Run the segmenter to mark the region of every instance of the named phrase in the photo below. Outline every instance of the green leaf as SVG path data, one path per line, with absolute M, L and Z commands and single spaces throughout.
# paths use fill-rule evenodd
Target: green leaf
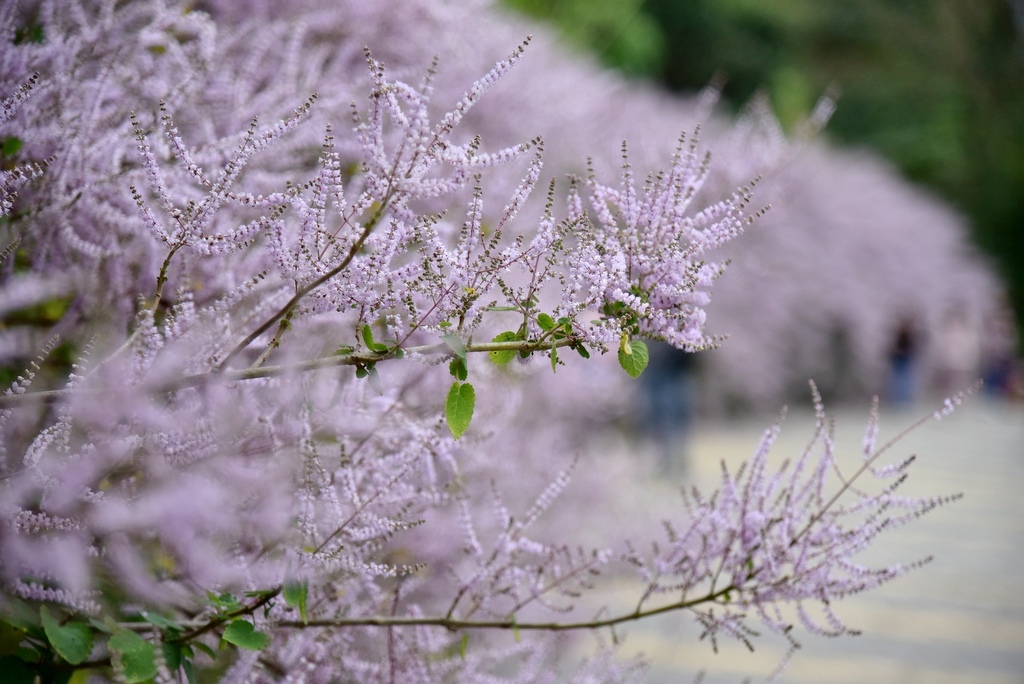
M 52 616 L 46 606 L 41 606 L 40 613 L 43 628 L 47 638 L 52 646 L 63 659 L 72 665 L 76 665 L 85 661 L 91 653 L 93 645 L 93 634 L 88 625 L 82 622 L 72 621 L 62 625 Z
M 466 366 L 466 359 L 459 357 L 454 357 L 450 363 L 450 372 L 452 376 L 461 381 L 465 381 L 468 376 L 468 370 Z
M 13 44 L 18 45 L 28 43 L 42 44 L 45 40 L 44 28 L 42 24 L 30 24 L 23 27 L 19 27 L 15 32 Z
M 161 629 L 178 628 L 177 623 L 159 614 L 146 611 L 141 611 L 140 616 L 146 621 Z
M 125 680 L 131 684 L 142 682 L 154 678 L 157 674 L 155 646 L 136 633 L 128 630 L 122 630 L 110 638 L 108 642 L 108 649 L 119 654 Z
M 36 608 L 21 600 L 10 596 L 4 598 L 6 599 L 3 611 L 0 615 L 0 621 L 26 631 L 33 628 L 39 631 L 40 627 L 39 614 Z
M 26 634 L 26 630 L 11 624 L 0 618 L 0 656 L 15 654 Z
M 171 672 L 175 672 L 181 668 L 183 658 L 182 649 L 180 645 L 176 643 L 165 643 L 161 643 L 161 649 L 168 668 Z
M 14 136 L 8 136 L 0 139 L 0 156 L 12 157 L 22 148 L 23 142 L 22 140 Z
M 471 384 L 454 381 L 448 393 L 445 408 L 445 415 L 448 426 L 455 439 L 459 439 L 466 431 L 472 419 L 475 403 L 475 390 Z
M 558 355 L 557 348 L 552 348 L 550 352 L 550 361 L 553 373 L 557 370 L 558 359 Z
M 448 333 L 443 336 L 442 339 L 445 343 L 456 355 L 458 357 L 464 360 L 466 359 L 467 352 L 463 342 L 458 336 L 452 333 Z
M 506 365 L 515 358 L 516 350 L 502 350 L 500 351 L 490 351 L 489 356 L 490 360 L 499 366 Z M 519 339 L 517 333 L 510 331 L 506 331 L 499 334 L 493 338 L 492 342 L 501 342 L 514 341 Z
M 590 359 L 590 353 L 582 343 L 572 345 L 572 347 L 582 358 L 586 359 Z
M 194 641 L 192 645 L 197 649 L 205 654 L 212 660 L 216 660 L 217 656 L 216 652 L 209 646 L 203 643 L 198 641 Z
M 261 650 L 266 644 L 269 638 L 268 634 L 256 630 L 252 623 L 243 619 L 236 619 L 227 625 L 223 635 L 223 640 L 244 649 L 256 651 Z
M 370 325 L 364 325 L 362 329 L 362 336 L 364 343 L 367 347 L 367 348 L 376 353 L 386 353 L 388 350 L 387 345 L 374 341 L 372 329 Z
M 245 608 L 232 594 L 224 592 L 219 595 L 214 594 L 208 590 L 207 595 L 210 602 L 219 612 L 229 612 Z
M 188 658 L 184 658 L 182 661 L 182 668 L 185 674 L 189 684 L 198 684 L 194 666 L 192 660 Z
M 308 581 L 305 580 L 299 581 L 292 580 L 285 583 L 283 591 L 283 596 L 287 605 L 294 608 L 298 608 L 301 617 L 304 623 L 308 622 L 307 606 L 308 594 Z
M 537 322 L 540 327 L 545 331 L 550 331 L 556 327 L 556 322 L 549 314 L 542 313 L 537 316 Z
M 102 622 L 98 620 L 93 618 L 89 618 L 88 622 L 92 627 L 95 631 L 110 634 L 114 633 L 117 629 L 112 629 L 106 622 Z M 111 619 L 108 615 L 106 619 Z
M 639 376 L 647 366 L 649 361 L 649 355 L 647 346 L 643 341 L 637 340 L 628 340 L 624 339 L 623 343 L 618 352 L 618 358 L 620 365 L 631 377 L 635 378 Z
M 469 632 L 464 632 L 459 645 L 459 651 L 461 659 L 465 660 L 468 647 L 469 639 Z

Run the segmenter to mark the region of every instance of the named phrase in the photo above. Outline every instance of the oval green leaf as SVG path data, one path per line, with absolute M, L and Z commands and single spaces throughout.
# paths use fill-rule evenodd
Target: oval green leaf
M 0 617 L 0 657 L 15 654 L 18 649 L 26 634 L 26 630 L 10 623 Z
M 515 358 L 516 350 L 489 351 L 489 357 L 491 361 L 500 366 L 507 364 Z M 503 342 L 514 341 L 518 339 L 517 333 L 510 331 L 506 331 L 499 334 L 493 338 L 492 342 Z
M 443 336 L 442 339 L 447 346 L 455 353 L 458 358 L 465 360 L 467 353 L 465 346 L 461 339 L 455 333 L 448 333 Z
M 618 352 L 618 358 L 620 365 L 631 377 L 636 378 L 642 373 L 647 366 L 649 361 L 649 354 L 647 346 L 643 341 L 637 340 L 630 340 L 624 343 Z M 626 345 L 627 343 L 629 348 L 627 354 Z
M 284 583 L 283 594 L 286 604 L 291 607 L 297 608 L 304 623 L 308 621 L 307 607 L 308 591 L 308 581 L 304 580 L 299 581 L 295 580 L 291 580 Z
M 253 624 L 243 619 L 237 619 L 229 623 L 225 630 L 223 636 L 223 640 L 244 649 L 256 651 L 261 650 L 266 644 L 269 638 L 267 634 L 256 630 Z
M 41 622 L 47 638 L 54 649 L 64 660 L 73 665 L 80 664 L 86 660 L 92 652 L 93 642 L 93 634 L 88 625 L 82 622 L 72 621 L 62 625 L 52 616 L 46 606 L 42 606 L 40 610 Z
M 452 384 L 447 396 L 445 408 L 446 421 L 454 438 L 459 439 L 466 431 L 471 421 L 475 405 L 475 390 L 471 384 L 457 381 Z
M 109 639 L 108 648 L 119 655 L 123 672 L 124 679 L 131 684 L 147 681 L 154 678 L 157 673 L 154 645 L 136 633 L 123 629 Z
M 362 336 L 364 343 L 368 349 L 376 353 L 383 353 L 387 352 L 387 346 L 381 343 L 374 341 L 372 329 L 370 325 L 364 325 L 362 329 Z
M 468 370 L 466 364 L 466 359 L 462 357 L 454 357 L 449 365 L 450 372 L 452 376 L 461 381 L 465 381 L 468 376 Z
M 4 156 L 11 157 L 18 153 L 22 147 L 23 141 L 15 136 L 8 136 L 0 140 L 0 156 Z

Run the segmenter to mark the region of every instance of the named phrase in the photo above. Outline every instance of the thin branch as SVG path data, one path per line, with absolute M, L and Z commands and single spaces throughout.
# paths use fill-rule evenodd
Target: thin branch
M 154 314 L 158 311 L 163 295 L 163 290 L 168 280 L 168 272 L 171 261 L 178 250 L 184 246 L 185 242 L 179 241 L 170 250 L 163 262 L 159 272 L 153 302 L 149 309 Z M 129 348 L 139 337 L 145 328 L 139 325 L 124 342 L 97 365 L 89 374 L 93 374 Z
M 218 614 L 212 618 L 204 625 L 166 641 L 168 643 L 185 643 L 234 619 L 255 613 L 258 609 L 268 604 L 280 594 L 284 587 L 279 585 L 273 589 L 260 594 L 259 600 L 250 605 L 222 614 Z
M 260 608 L 266 605 L 279 595 L 284 587 L 278 586 L 273 589 L 259 595 L 259 599 L 250 605 L 245 605 L 238 609 L 214 616 L 195 625 L 193 629 L 173 638 L 163 639 L 164 644 L 184 644 L 207 632 L 238 618 L 255 613 Z M 56 669 L 73 671 L 112 666 L 110 656 L 75 664 L 60 662 L 55 664 Z M 144 622 L 122 622 L 117 625 L 123 629 L 138 632 L 149 632 L 160 633 L 161 629 L 152 623 Z M 188 625 L 179 623 L 179 627 Z
M 527 630 L 552 632 L 599 629 L 688 608 L 701 604 L 717 601 L 738 588 L 732 585 L 689 601 L 681 601 L 656 608 L 635 611 L 604 619 L 574 622 L 519 622 L 513 619 L 495 620 L 463 620 L 447 617 L 415 617 L 373 616 L 361 618 L 313 619 L 306 622 L 285 620 L 274 623 L 276 627 L 298 629 L 309 628 L 379 627 L 390 628 L 398 627 L 429 626 L 442 627 L 451 631 L 466 629 Z
M 843 480 L 843 484 L 837 492 L 810 518 L 806 524 L 790 542 L 790 546 L 795 545 L 831 508 L 853 485 L 859 478 L 875 464 L 882 455 L 912 432 L 924 425 L 934 420 L 934 414 L 928 414 L 907 427 L 867 458 L 848 480 Z
M 351 247 L 341 263 L 332 269 L 306 285 L 298 289 L 293 297 L 282 307 L 255 330 L 235 346 L 219 364 L 216 370 L 223 371 L 232 360 L 275 323 L 291 313 L 300 300 L 312 291 L 346 269 L 362 248 L 365 242 L 372 233 L 383 216 L 392 197 L 392 193 L 390 189 L 372 216 L 368 219 L 360 236 Z

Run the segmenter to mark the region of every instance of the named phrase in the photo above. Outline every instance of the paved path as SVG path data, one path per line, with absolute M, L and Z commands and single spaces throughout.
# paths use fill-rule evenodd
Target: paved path
M 933 512 L 909 526 L 880 538 L 870 554 L 886 563 L 935 555 L 935 562 L 877 591 L 848 599 L 833 606 L 847 625 L 864 630 L 863 636 L 829 639 L 798 633 L 802 646 L 778 681 L 788 684 L 873 684 L 877 683 L 966 684 L 1024 684 L 1024 406 L 1011 407 L 975 398 L 951 416 L 923 427 L 893 450 L 895 457 L 918 453 L 905 493 L 930 495 L 963 491 L 963 500 Z M 726 648 L 715 656 L 708 643 L 695 642 L 701 630 L 691 621 L 679 616 L 640 623 L 629 630 L 627 643 L 632 650 L 641 650 L 655 662 L 650 679 L 653 684 L 689 682 L 699 669 L 708 669 L 707 684 L 765 680 L 786 648 L 780 641 L 762 640 L 753 655 L 742 646 Z M 734 465 L 749 457 L 763 428 L 773 420 L 769 417 L 735 423 L 698 425 L 690 444 L 689 478 L 709 492 L 716 479 L 721 458 Z M 812 433 L 811 413 L 795 411 L 788 416 L 773 454 L 796 455 Z M 837 440 L 848 455 L 857 455 L 867 410 L 843 410 L 837 416 Z M 924 406 L 918 411 L 882 412 L 882 439 L 894 434 L 930 409 Z M 644 494 L 656 500 L 676 496 L 669 484 L 653 479 Z

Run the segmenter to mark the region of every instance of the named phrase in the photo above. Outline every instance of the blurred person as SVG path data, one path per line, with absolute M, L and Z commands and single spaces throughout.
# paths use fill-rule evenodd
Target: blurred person
M 693 419 L 696 389 L 693 354 L 679 350 L 663 342 L 649 342 L 650 361 L 647 369 L 640 377 L 644 396 L 643 409 L 639 422 L 644 436 L 656 443 L 659 455 L 659 469 L 665 473 L 686 469 L 686 443 Z
M 894 405 L 903 406 L 912 404 L 916 398 L 918 381 L 918 370 L 919 336 L 913 320 L 908 317 L 901 320 L 899 324 L 889 353 L 890 371 L 889 398 Z

